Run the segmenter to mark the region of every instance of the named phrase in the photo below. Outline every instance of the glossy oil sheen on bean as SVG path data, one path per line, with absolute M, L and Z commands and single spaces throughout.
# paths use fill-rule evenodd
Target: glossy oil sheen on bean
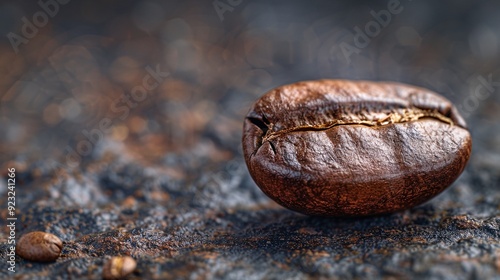
M 455 108 L 447 99 L 429 90 L 400 83 L 338 80 L 319 80 L 302 82 L 276 88 L 263 96 L 252 106 L 245 120 L 242 143 L 246 163 L 253 179 L 266 195 L 287 208 L 309 215 L 334 216 L 362 216 L 388 213 L 410 208 L 427 201 L 441 192 L 455 181 L 464 169 L 471 153 L 471 138 L 464 121 Z

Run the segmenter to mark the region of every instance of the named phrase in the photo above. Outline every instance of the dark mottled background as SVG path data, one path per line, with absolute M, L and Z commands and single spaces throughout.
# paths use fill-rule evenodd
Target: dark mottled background
M 7 279 L 99 279 L 104 261 L 113 255 L 131 255 L 139 264 L 130 279 L 284 279 L 325 278 L 422 279 L 500 279 L 500 64 L 500 3 L 496 1 L 315 1 L 258 1 L 240 0 L 194 1 L 97 1 L 42 0 L 0 2 L 0 171 L 1 221 L 7 222 L 7 167 L 16 167 L 16 198 L 17 236 L 36 229 L 53 233 L 65 242 L 62 255 L 55 263 L 39 264 L 17 259 L 16 274 L 9 274 L 4 260 L 0 275 Z M 283 209 L 264 196 L 251 179 L 244 164 L 240 144 L 242 120 L 251 103 L 269 89 L 289 82 L 321 78 L 339 78 L 400 81 L 436 90 L 454 102 L 468 122 L 473 138 L 473 153 L 466 171 L 452 187 L 429 203 L 399 214 L 359 219 L 327 219 L 308 217 Z M 8 229 L 4 226 L 0 234 L 0 255 L 6 261 Z M 379 25 L 374 18 L 388 10 L 395 11 Z M 357 31 L 366 29 L 373 36 L 361 38 Z

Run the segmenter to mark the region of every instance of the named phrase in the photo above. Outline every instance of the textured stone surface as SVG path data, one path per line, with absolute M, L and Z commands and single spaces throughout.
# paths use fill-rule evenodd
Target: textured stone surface
M 426 205 L 394 215 L 357 219 L 331 219 L 306 217 L 281 208 L 264 197 L 254 185 L 242 164 L 229 166 L 222 163 L 215 166 L 216 172 L 210 172 L 202 167 L 190 181 L 174 180 L 160 171 L 160 167 L 146 167 L 117 157 L 108 165 L 93 169 L 93 165 L 101 165 L 100 161 L 93 162 L 78 174 L 62 176 L 42 191 L 45 175 L 25 182 L 20 193 L 32 194 L 19 196 L 19 204 L 24 205 L 20 223 L 19 233 L 40 230 L 50 232 L 60 237 L 65 242 L 62 254 L 56 263 L 45 264 L 32 263 L 19 259 L 18 268 L 25 280 L 35 276 L 51 278 L 57 275 L 63 277 L 100 277 L 105 257 L 113 255 L 130 255 L 139 262 L 133 277 L 151 279 L 171 279 L 189 277 L 200 277 L 234 279 L 289 278 L 320 277 L 390 277 L 405 278 L 414 276 L 463 279 L 474 277 L 482 279 L 498 277 L 500 268 L 500 211 L 498 204 L 500 196 L 493 184 L 498 184 L 498 179 L 492 180 L 471 165 L 454 187 Z M 79 189 L 96 184 L 101 201 L 92 206 L 88 200 L 82 205 L 64 201 L 78 195 Z M 50 199 L 56 193 L 60 199 Z M 1 245 L 4 255 L 7 245 Z
M 373 6 L 372 1 L 358 6 L 319 0 L 316 6 L 291 1 L 269 8 L 265 2 L 242 2 L 220 20 L 211 3 L 170 2 L 163 7 L 161 24 L 146 30 L 135 1 L 110 1 L 98 13 L 91 2 L 70 1 L 44 28 L 15 54 L 9 44 L 1 45 L 0 124 L 5 137 L 0 137 L 0 194 L 6 202 L 6 167 L 16 167 L 17 238 L 30 231 L 44 231 L 58 236 L 64 243 L 61 255 L 55 262 L 43 264 L 17 259 L 15 276 L 9 274 L 4 263 L 0 277 L 10 279 L 100 279 L 105 262 L 112 256 L 129 255 L 137 261 L 137 269 L 128 279 L 306 279 L 310 278 L 435 279 L 500 279 L 500 111 L 498 49 L 491 48 L 497 24 L 496 1 L 445 2 L 436 7 L 434 1 L 401 1 L 404 8 L 381 33 L 347 63 L 339 47 L 340 42 L 353 42 L 347 33 L 371 20 L 370 10 L 386 9 L 386 5 Z M 394 80 L 425 87 L 444 95 L 455 103 L 470 127 L 473 143 L 471 159 L 462 176 L 445 192 L 424 205 L 397 214 L 359 219 L 328 219 L 307 217 L 282 208 L 268 199 L 252 181 L 244 164 L 240 144 L 243 118 L 253 101 L 269 89 L 291 81 L 335 77 L 354 79 Z M 143 80 L 147 65 L 156 70 L 157 65 L 171 74 L 142 101 L 130 107 L 127 115 L 110 107 Z M 113 126 L 92 148 L 89 154 L 77 160 L 67 158 L 66 148 L 74 150 L 86 139 L 82 131 L 95 129 L 103 118 L 113 119 Z M 23 13 L 9 12 L 6 21 L 19 23 L 23 14 L 29 17 L 40 8 L 25 9 Z M 0 231 L 0 257 L 6 260 L 8 231 Z M 6 221 L 7 209 L 2 205 L 0 212 L 1 221 Z M 491 92 L 483 83 L 491 79 Z M 147 18 L 155 18 L 150 8 Z M 474 90 L 481 85 L 481 95 Z

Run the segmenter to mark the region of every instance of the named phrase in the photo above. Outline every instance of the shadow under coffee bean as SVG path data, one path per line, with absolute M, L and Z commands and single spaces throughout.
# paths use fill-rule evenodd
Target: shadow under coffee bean
M 471 153 L 471 138 L 464 121 L 455 108 L 447 99 L 429 90 L 399 83 L 338 80 L 320 80 L 301 82 L 276 88 L 263 96 L 252 106 L 244 122 L 242 143 L 246 163 L 253 179 L 266 195 L 287 208 L 309 215 L 336 216 L 363 216 L 394 212 L 416 206 L 434 197 L 454 182 L 464 169 Z

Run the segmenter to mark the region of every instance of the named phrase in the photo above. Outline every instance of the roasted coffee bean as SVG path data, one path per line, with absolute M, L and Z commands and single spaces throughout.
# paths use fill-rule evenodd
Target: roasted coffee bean
M 16 254 L 24 259 L 31 261 L 44 262 L 48 262 L 55 261 L 59 256 L 61 252 L 62 248 L 62 241 L 56 236 L 52 234 L 44 232 L 36 231 L 22 235 L 16 245 Z
M 427 201 L 441 192 L 456 180 L 463 170 L 469 158 L 471 150 L 471 138 L 464 121 L 452 104 L 443 97 L 429 90 L 399 83 L 338 80 L 321 80 L 301 82 L 276 88 L 263 96 L 252 106 L 245 120 L 242 143 L 246 163 L 253 179 L 266 195 L 285 207 L 309 215 L 336 216 L 362 216 L 388 213 L 410 208 Z
M 104 266 L 102 275 L 104 280 L 105 279 L 109 280 L 114 279 L 120 279 L 125 277 L 130 274 L 135 270 L 136 266 L 136 261 L 132 257 L 126 256 L 116 256 L 108 260 Z

